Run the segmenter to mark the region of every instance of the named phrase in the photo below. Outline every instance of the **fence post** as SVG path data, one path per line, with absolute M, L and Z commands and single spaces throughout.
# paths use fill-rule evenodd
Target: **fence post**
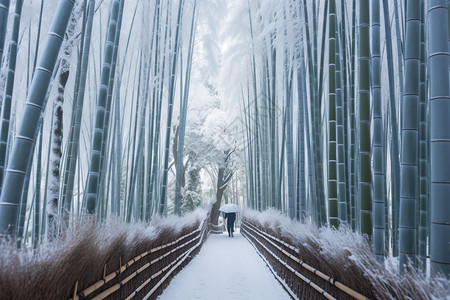
M 78 279 L 75 283 L 73 295 L 73 299 L 72 297 L 73 300 L 77 300 L 79 299 L 77 295 L 78 283 Z

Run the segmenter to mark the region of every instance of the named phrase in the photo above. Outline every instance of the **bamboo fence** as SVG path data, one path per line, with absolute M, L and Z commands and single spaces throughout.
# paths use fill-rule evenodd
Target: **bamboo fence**
M 276 275 L 276 278 L 280 281 L 291 296 L 295 299 L 360 299 L 358 300 L 369 299 L 365 295 L 347 286 L 343 283 L 313 267 L 299 258 L 299 254 L 300 250 L 286 242 L 270 234 L 259 229 L 248 221 L 242 221 L 241 232 L 249 241 L 270 267 Z
M 198 229 L 184 235 L 177 237 L 172 241 L 163 245 L 155 247 L 133 258 L 124 264 L 119 260 L 119 268 L 113 272 L 106 274 L 106 266 L 105 264 L 102 278 L 83 290 L 78 291 L 78 280 L 75 284 L 73 294 L 70 300 L 87 299 L 155 299 L 168 284 L 171 278 L 188 263 L 199 250 L 206 239 L 211 230 L 211 224 L 208 222 L 209 216 L 201 224 Z

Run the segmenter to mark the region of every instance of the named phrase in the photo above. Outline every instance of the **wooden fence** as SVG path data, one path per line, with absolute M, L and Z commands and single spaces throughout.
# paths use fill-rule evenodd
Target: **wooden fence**
M 316 269 L 304 262 L 299 258 L 299 250 L 293 246 L 270 234 L 259 229 L 248 221 L 242 220 L 241 233 L 247 238 L 270 268 L 276 277 L 294 299 L 368 299 L 367 297 L 320 271 Z
M 119 261 L 119 268 L 110 274 L 106 274 L 106 265 L 102 278 L 88 287 L 81 291 L 78 291 L 78 283 L 75 284 L 73 296 L 70 300 L 87 299 L 155 299 L 168 284 L 171 278 L 188 263 L 193 256 L 199 251 L 203 243 L 212 229 L 209 216 L 202 222 L 198 229 L 182 236 L 166 244 L 151 249 L 137 256 L 125 263 Z

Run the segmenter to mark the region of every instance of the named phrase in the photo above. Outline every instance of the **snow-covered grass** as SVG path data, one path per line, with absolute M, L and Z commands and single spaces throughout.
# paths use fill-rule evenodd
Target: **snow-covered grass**
M 450 299 L 450 280 L 440 277 L 428 278 L 422 274 L 414 272 L 399 274 L 392 259 L 386 261 L 385 267 L 377 263 L 365 238 L 359 234 L 353 232 L 350 228 L 344 227 L 337 230 L 326 227 L 319 228 L 312 224 L 303 224 L 293 221 L 274 210 L 268 210 L 261 213 L 246 209 L 243 214 L 243 219 L 263 230 L 283 240 L 299 249 L 299 256 L 301 260 L 338 281 L 367 296 L 371 299 Z
M 108 274 L 113 272 L 119 268 L 120 263 L 123 265 L 131 259 L 152 248 L 165 244 L 199 228 L 201 222 L 207 218 L 207 211 L 199 209 L 181 218 L 172 216 L 166 218 L 154 217 L 150 224 L 146 223 L 129 224 L 118 220 L 110 220 L 98 226 L 94 222 L 86 220 L 76 223 L 66 232 L 65 236 L 51 242 L 45 242 L 37 249 L 17 249 L 14 245 L 3 243 L 0 247 L 0 299 L 67 299 L 72 296 L 76 281 L 78 281 L 78 293 L 102 278 L 104 273 Z

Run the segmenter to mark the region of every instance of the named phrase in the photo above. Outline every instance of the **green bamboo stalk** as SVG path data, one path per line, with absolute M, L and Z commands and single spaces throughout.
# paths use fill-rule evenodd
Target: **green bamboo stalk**
M 174 41 L 172 57 L 171 58 L 171 63 L 169 76 L 168 103 L 168 110 L 166 128 L 165 144 L 164 153 L 164 162 L 162 174 L 162 180 L 161 195 L 158 212 L 161 216 L 167 212 L 167 192 L 168 170 L 170 143 L 171 129 L 173 109 L 173 105 L 175 94 L 175 82 L 176 68 L 179 49 L 179 33 L 181 25 L 182 17 L 182 13 L 184 5 L 184 0 L 180 0 L 178 8 L 177 18 Z
M 309 134 L 311 141 L 310 150 L 310 154 L 312 157 L 312 166 L 315 170 L 309 173 L 312 177 L 314 173 L 314 176 L 310 181 L 313 186 L 314 194 L 319 194 L 319 179 L 316 170 L 316 156 L 318 152 L 316 150 L 316 138 L 315 134 L 316 130 L 316 113 L 315 106 L 318 91 L 317 76 L 317 54 L 315 53 L 317 50 L 317 38 L 316 34 L 317 28 L 315 4 L 315 0 L 312 3 L 312 21 L 310 22 L 308 7 L 306 0 L 304 0 L 303 3 L 304 34 L 306 38 L 305 46 L 306 54 L 304 59 L 308 58 L 307 63 L 309 75 L 309 98 L 307 94 L 307 98 L 312 102 L 310 118 L 311 128 Z M 316 223 L 319 223 L 319 198 L 315 196 L 314 200 L 311 204 L 314 211 L 312 214 L 314 217 Z M 313 32 L 311 39 L 311 31 Z
M 316 128 L 314 136 L 316 140 L 315 142 L 316 154 L 316 172 L 318 180 L 318 190 L 317 194 L 318 204 L 318 218 L 319 216 L 318 224 L 322 226 L 327 223 L 327 218 L 325 200 L 323 166 L 322 159 L 323 161 L 322 152 L 322 119 L 322 106 L 321 99 L 323 91 L 324 77 L 325 45 L 327 22 L 328 1 L 325 1 L 323 16 L 322 38 L 321 45 L 322 47 L 321 52 L 320 63 L 315 70 L 320 69 L 319 75 L 315 74 L 315 81 L 318 85 L 317 93 L 315 99 L 314 105 L 315 113 L 315 126 Z M 314 53 L 317 53 L 317 41 L 313 40 L 314 48 Z M 315 25 L 314 36 L 317 36 L 317 27 Z M 312 22 L 316 24 L 316 20 Z M 315 4 L 313 1 L 313 8 Z
M 123 155 L 124 157 L 120 159 L 125 161 L 124 164 L 126 167 L 124 178 L 121 177 L 121 183 L 123 179 L 123 198 L 123 211 L 124 221 L 128 216 L 129 208 L 129 181 L 131 170 L 134 164 L 130 161 L 130 157 L 135 144 L 136 134 L 136 125 L 133 126 L 133 120 L 136 124 L 138 118 L 136 117 L 139 106 L 140 102 L 138 102 L 141 89 L 137 86 L 142 86 L 140 81 L 141 79 L 140 77 L 142 69 L 142 51 L 139 51 L 139 59 L 136 60 L 137 65 L 136 65 L 134 74 L 133 79 L 131 109 L 130 115 L 134 115 L 135 117 L 130 117 L 127 121 L 129 122 L 128 131 L 128 135 Z M 122 127 L 125 121 L 123 118 L 122 123 Z
M 139 185 L 139 176 L 142 170 L 143 164 L 143 150 L 145 142 L 145 119 L 144 117 L 146 112 L 147 106 L 148 101 L 144 101 L 143 106 L 140 112 L 140 128 L 138 137 L 138 141 L 136 146 L 136 150 L 133 152 L 136 157 L 133 161 L 133 167 L 131 175 L 131 181 L 129 189 L 129 198 L 128 203 L 129 203 L 126 222 L 130 222 L 131 220 L 132 211 L 134 211 L 135 220 L 139 220 L 140 216 L 141 207 L 138 201 L 144 199 L 139 197 L 140 186 Z M 135 205 L 134 206 L 134 210 L 132 210 L 131 204 Z
M 311 155 L 312 134 L 310 127 L 309 111 L 306 85 L 304 57 L 299 59 L 299 68 L 297 72 L 298 100 L 298 116 L 299 124 L 297 130 L 298 149 L 297 152 L 298 172 L 297 177 L 298 194 L 301 201 L 299 215 L 299 220 L 304 223 L 308 216 L 308 207 L 309 205 L 311 207 L 309 210 L 312 214 L 311 200 L 315 198 L 315 186 L 311 181 L 315 178 L 313 162 Z M 307 193 L 306 188 L 305 156 L 305 152 L 308 153 L 308 173 L 310 193 Z M 305 149 L 305 132 L 308 133 L 306 140 L 306 152 Z M 307 194 L 310 196 L 308 200 Z
M 348 61 L 348 57 L 350 50 L 351 43 L 347 43 L 350 38 L 346 39 L 348 34 L 346 29 L 347 25 L 347 10 L 346 1 L 341 0 L 341 19 L 339 29 L 340 30 L 339 39 L 341 58 L 340 62 L 341 68 L 340 67 L 341 78 L 340 83 L 342 87 L 343 115 L 343 150 L 344 151 L 342 160 L 343 160 L 344 171 L 345 193 L 345 207 L 339 209 L 345 209 L 345 215 L 340 216 L 340 218 L 346 217 L 345 223 L 351 224 L 350 188 L 351 189 L 349 170 L 350 162 L 348 153 L 350 148 L 348 143 L 349 139 L 349 105 L 349 86 L 350 78 L 348 72 L 349 63 Z
M 345 128 L 345 111 L 343 93 L 344 95 L 343 82 L 343 77 L 342 63 L 341 59 L 344 52 L 342 52 L 340 27 L 338 24 L 337 17 L 335 17 L 335 24 L 336 28 L 335 39 L 335 106 L 336 128 L 336 167 L 338 214 L 338 224 L 347 223 L 347 192 L 346 175 Z M 335 14 L 336 16 L 336 9 Z
M 283 184 L 284 178 L 285 152 L 286 154 L 286 122 L 287 118 L 286 113 L 286 109 L 282 109 L 284 110 L 283 117 L 281 132 L 281 144 L 280 157 L 279 159 L 281 163 L 279 165 L 277 183 L 276 188 L 276 192 L 279 196 L 280 202 L 279 204 L 276 201 L 275 206 L 280 205 L 281 210 L 289 214 L 289 204 L 287 199 L 285 199 L 286 192 L 285 189 L 285 184 Z M 297 203 L 295 203 L 294 208 L 294 218 L 296 218 L 296 211 Z M 279 144 L 278 142 L 275 144 Z
M 33 214 L 33 210 L 35 206 L 35 195 L 33 192 L 33 197 L 32 199 L 30 208 L 28 212 L 28 216 L 26 220 L 27 222 L 27 224 L 25 228 L 24 233 L 22 236 L 22 240 L 25 246 L 27 244 L 28 238 L 29 228 L 31 221 L 31 215 Z
M 9 10 L 10 1 L 8 0 L 1 0 L 0 3 L 0 61 L 1 63 L 3 57 L 4 47 L 6 36 L 7 25 Z
M 308 59 L 307 62 L 309 73 L 309 98 L 312 104 L 310 117 L 311 121 L 306 121 L 311 123 L 311 129 L 306 133 L 309 135 L 306 140 L 311 141 L 310 143 L 308 155 L 314 158 L 312 159 L 308 159 L 311 163 L 310 167 L 312 167 L 310 174 L 310 182 L 311 188 L 314 194 L 319 194 L 319 179 L 316 170 L 316 137 L 315 133 L 316 129 L 316 112 L 314 108 L 316 103 L 318 86 L 317 83 L 317 56 L 316 52 L 317 50 L 316 21 L 315 0 L 313 2 L 313 21 L 309 22 L 308 6 L 306 0 L 303 0 L 303 9 L 304 29 L 306 40 L 306 57 L 313 59 Z M 318 197 L 313 197 L 314 201 L 312 205 L 313 212 L 311 212 L 315 218 L 315 222 L 319 223 L 318 217 L 319 215 L 318 211 L 319 202 Z M 314 32 L 313 35 L 313 39 L 311 39 L 310 28 L 311 26 Z M 305 103 L 309 102 L 306 98 Z M 313 52 L 312 47 L 315 47 Z M 307 112 L 306 108 L 305 112 Z
M 394 11 L 396 32 L 397 42 L 397 53 L 398 75 L 397 77 L 399 81 L 398 85 L 400 90 L 400 95 L 399 99 L 403 99 L 404 91 L 404 87 L 403 56 L 404 48 L 402 36 L 403 36 L 400 26 L 398 2 L 397 0 L 394 0 Z M 399 151 L 399 159 L 398 166 L 399 167 L 395 166 L 398 171 L 397 179 L 398 185 L 395 186 L 398 188 L 395 194 L 393 194 L 392 206 L 393 214 L 392 212 L 393 234 L 393 252 L 394 256 L 398 256 L 399 251 L 399 247 L 398 243 L 399 239 L 399 227 L 400 217 L 399 213 L 400 209 L 400 188 L 401 190 L 400 175 L 401 172 L 400 167 L 400 149 Z M 401 106 L 398 110 L 402 111 Z M 401 116 L 399 122 L 401 124 Z M 398 147 L 395 144 L 394 147 Z M 401 102 L 401 100 L 397 102 Z M 401 129 L 400 132 L 401 135 Z
M 428 112 L 427 89 L 426 83 L 427 79 L 426 68 L 426 47 L 425 24 L 425 10 L 424 1 L 420 0 L 421 14 L 421 20 L 420 27 L 421 37 L 420 60 L 420 89 L 419 93 L 420 101 L 420 108 L 419 112 L 420 116 L 419 127 L 419 154 L 420 158 L 419 163 L 420 180 L 419 189 L 419 220 L 418 243 L 418 254 L 419 266 L 423 272 L 426 270 L 427 260 L 427 248 L 428 226 L 428 205 L 429 199 L 428 194 L 429 190 L 428 157 Z
M 84 103 L 87 76 L 87 72 L 91 40 L 93 19 L 95 0 L 90 0 L 87 9 L 87 21 L 82 52 L 80 78 L 78 87 L 77 98 L 74 102 L 76 105 L 73 113 L 74 117 L 71 121 L 70 131 L 69 150 L 68 149 L 69 156 L 67 162 L 64 176 L 67 178 L 62 201 L 63 205 L 63 218 L 67 218 L 70 211 L 70 208 L 73 201 L 73 190 L 75 179 L 75 173 L 79 149 L 79 141 L 81 126 L 81 120 Z
M 36 67 L 39 49 L 41 29 L 43 14 L 43 8 L 45 0 L 42 0 L 41 2 L 39 19 L 38 24 L 37 32 L 36 43 L 34 58 L 32 76 L 33 78 Z
M 269 91 L 268 106 L 270 137 L 270 141 L 269 145 L 270 157 L 268 157 L 270 161 L 270 183 L 269 187 L 271 187 L 270 192 L 270 206 L 280 210 L 281 206 L 280 194 L 276 192 L 278 190 L 277 177 L 278 163 L 277 154 L 278 146 L 276 130 L 277 119 L 276 116 L 276 98 L 278 93 L 276 84 L 277 72 L 276 73 L 277 65 L 277 49 L 275 45 L 275 41 L 277 34 L 275 30 L 271 35 L 271 50 L 269 70 L 270 86 L 268 82 Z
M 104 127 L 103 129 L 101 153 L 99 173 L 98 200 L 97 207 L 101 210 L 97 214 L 98 221 L 103 222 L 106 218 L 108 211 L 108 199 L 111 199 L 110 193 L 110 189 L 108 188 L 110 176 L 108 169 L 112 164 L 105 163 L 111 161 L 110 157 L 112 152 L 111 149 L 113 144 L 114 136 L 109 130 L 111 121 L 110 117 L 112 104 L 112 96 L 115 85 L 116 71 L 118 51 L 123 13 L 124 1 L 120 1 L 117 18 L 112 56 L 107 94 L 104 117 Z M 131 26 L 135 23 L 132 21 Z M 129 37 L 130 39 L 131 34 L 130 32 Z M 126 57 L 126 50 L 124 54 Z M 131 32 L 132 26 L 130 30 Z
M 397 110 L 396 106 L 395 79 L 393 61 L 393 53 L 391 36 L 391 29 L 388 3 L 383 0 L 384 22 L 386 41 L 386 49 L 389 84 L 389 94 L 390 124 L 392 134 L 391 149 L 391 183 L 392 205 L 392 217 L 391 215 L 392 223 L 392 251 L 394 256 L 398 256 L 398 217 L 395 216 L 398 211 L 398 202 L 400 198 L 400 172 L 399 149 L 399 144 L 398 139 L 399 135 L 398 131 Z
M 15 11 L 13 23 L 13 27 L 9 44 L 8 59 L 8 71 L 6 81 L 5 93 L 1 105 L 1 116 L 0 139 L 0 194 L 1 192 L 4 173 L 4 169 L 6 161 L 7 145 L 10 129 L 11 108 L 13 92 L 15 74 L 18 46 L 18 41 L 20 26 L 21 15 L 23 4 L 23 0 L 17 0 L 15 7 Z M 3 52 L 1 48 L 3 48 L 0 44 L 0 51 Z M 2 4 L 0 4 L 0 9 L 2 8 Z M 0 54 L 0 63 L 1 61 L 1 52 Z
M 371 76 L 372 116 L 373 132 L 372 139 L 373 183 L 372 187 L 373 207 L 373 249 L 375 257 L 380 264 L 384 261 L 385 253 L 385 203 L 384 162 L 383 129 L 382 109 L 381 86 L 381 70 L 380 37 L 380 4 L 379 0 L 372 0 L 371 13 L 371 34 L 372 38 L 371 49 Z
M 285 91 L 291 95 L 287 95 L 286 100 L 286 125 L 287 129 L 286 134 L 286 156 L 287 162 L 288 200 L 288 206 L 289 216 L 292 218 L 299 218 L 300 206 L 301 201 L 304 201 L 304 198 L 300 198 L 300 195 L 297 196 L 295 187 L 296 179 L 294 158 L 293 131 L 292 116 L 293 112 L 292 103 L 292 97 L 290 92 Z M 300 120 L 303 121 L 303 119 Z
M 110 20 L 109 20 L 106 43 L 104 51 L 104 58 L 101 75 L 101 84 L 99 88 L 94 127 L 91 144 L 89 172 L 86 187 L 87 190 L 85 196 L 87 214 L 95 214 L 98 201 L 98 196 L 100 180 L 100 169 L 102 165 L 101 161 L 102 145 L 104 130 L 105 111 L 106 107 L 109 80 L 111 73 L 111 65 L 113 57 L 114 44 L 116 33 L 116 28 L 120 2 L 119 0 L 114 0 L 111 7 Z
M 304 222 L 307 217 L 311 215 L 316 215 L 313 210 L 315 209 L 314 204 L 315 204 L 317 187 L 315 177 L 316 176 L 315 171 L 313 156 L 314 155 L 313 148 L 314 135 L 312 131 L 312 123 L 309 103 L 312 99 L 312 93 L 310 93 L 308 98 L 306 79 L 302 72 L 306 73 L 304 49 L 305 50 L 309 51 L 310 46 L 306 41 L 306 48 L 300 47 L 298 55 L 297 83 L 299 102 L 301 98 L 302 105 L 298 104 L 299 108 L 303 108 L 303 113 L 297 118 L 305 125 L 304 127 L 299 124 L 297 132 L 298 147 L 297 148 L 297 160 L 298 166 L 297 173 L 297 192 L 303 200 L 301 203 L 299 215 L 300 221 Z M 307 11 L 304 10 L 303 16 L 301 10 L 302 6 L 299 2 L 299 11 L 298 15 L 300 19 L 304 18 L 304 29 L 309 35 L 309 30 L 307 30 L 308 23 L 307 16 Z M 305 174 L 304 164 L 305 154 L 306 150 L 308 160 L 307 162 L 309 171 Z M 311 74 L 310 78 L 314 77 L 312 67 L 309 74 Z M 312 81 L 311 87 L 315 89 L 314 81 Z M 305 145 L 301 145 L 306 139 L 306 149 L 305 151 Z M 304 0 L 303 4 L 303 8 L 306 8 Z M 308 57 L 312 57 L 308 51 Z M 308 185 L 306 185 L 306 177 L 307 179 Z
M 152 97 L 151 95 L 152 102 L 151 115 L 149 120 L 150 124 L 147 138 L 149 142 L 148 151 L 147 153 L 148 159 L 146 189 L 145 200 L 146 198 L 145 213 L 145 220 L 149 221 L 152 213 L 153 203 L 153 199 L 151 198 L 152 192 L 152 187 L 151 183 L 152 175 L 157 170 L 153 170 L 153 164 L 152 159 L 154 151 L 154 147 L 156 134 L 155 130 L 156 126 L 157 96 L 157 86 L 155 85 L 152 89 Z M 155 2 L 154 17 L 153 30 L 155 45 L 154 63 L 153 70 L 153 76 L 157 76 L 159 68 L 160 44 L 160 34 L 161 26 L 160 17 L 161 11 L 160 4 L 160 0 Z
M 122 157 L 122 129 L 120 125 L 120 113 L 121 113 L 119 97 L 120 97 L 120 85 L 119 81 L 116 85 L 116 89 L 115 96 L 116 94 L 115 105 L 115 118 L 114 122 L 116 133 L 115 146 L 114 150 L 115 156 L 113 159 L 114 160 L 113 183 L 113 190 L 111 201 L 111 212 L 113 215 L 120 216 L 121 214 L 121 191 Z
M 0 231 L 2 235 L 7 235 L 14 234 L 16 230 L 16 224 L 19 211 L 19 202 L 21 198 L 26 176 L 27 169 L 33 150 L 33 146 L 34 140 L 37 135 L 39 119 L 44 105 L 48 87 L 56 62 L 66 28 L 74 5 L 73 1 L 67 0 L 60 0 L 44 48 L 44 50 L 32 81 L 30 91 L 27 97 L 22 120 L 19 126 L 18 132 L 13 145 L 11 158 L 9 162 L 4 181 L 4 184 L 0 198 Z
M 419 92 L 420 70 L 420 2 L 408 0 L 407 4 L 405 54 L 405 65 L 404 96 L 402 100 L 402 139 L 401 162 L 400 212 L 399 235 L 399 246 L 400 254 L 399 269 L 401 273 L 407 268 L 409 263 L 416 267 L 416 237 L 417 223 L 418 189 L 419 171 L 418 173 L 419 141 Z
M 358 194 L 360 206 L 360 232 L 365 235 L 370 239 L 372 235 L 372 218 L 371 171 L 370 152 L 371 148 L 370 133 L 370 67 L 369 62 L 370 58 L 369 25 L 369 0 L 359 0 L 359 14 L 360 18 L 359 23 L 359 85 L 358 89 L 359 125 L 358 136 L 359 150 L 359 168 L 358 172 L 359 178 L 359 183 Z
M 293 61 L 289 61 L 288 47 L 285 46 L 284 53 L 284 86 L 286 99 L 285 103 L 286 143 L 285 147 L 286 151 L 287 185 L 287 202 L 289 217 L 299 219 L 301 206 L 301 201 L 304 201 L 296 191 L 296 179 L 294 155 L 294 138 L 293 111 L 293 66 L 292 68 Z M 284 24 L 284 34 L 285 38 L 288 38 L 286 24 Z M 297 121 L 300 123 L 304 120 L 302 119 Z M 281 160 L 281 165 L 283 165 L 284 160 Z M 280 177 L 284 177 L 281 172 L 280 173 Z
M 180 113 L 179 138 L 177 150 L 176 175 L 175 202 L 175 213 L 181 216 L 181 190 L 183 179 L 183 175 L 185 171 L 183 166 L 185 133 L 186 129 L 187 108 L 188 102 L 192 61 L 194 47 L 196 24 L 196 13 L 197 1 L 195 0 L 193 5 L 193 9 L 190 32 L 190 36 L 188 49 L 188 56 L 187 60 L 185 80 L 184 85 L 183 98 L 180 104 L 181 108 Z
M 448 121 L 448 112 L 450 108 L 450 91 L 448 65 L 449 65 L 449 46 L 448 42 L 449 30 L 448 24 L 449 20 L 448 8 L 445 0 L 430 0 L 428 3 L 428 29 L 427 33 L 429 42 L 428 64 L 429 74 L 429 83 L 430 91 L 429 95 L 430 103 L 431 151 L 430 155 L 431 159 L 431 225 L 430 229 L 431 255 L 431 269 L 434 274 L 440 272 L 450 278 L 450 252 L 448 248 L 450 243 L 450 215 L 448 212 L 448 206 L 449 202 L 448 198 L 450 182 L 449 174 L 450 164 L 448 157 L 450 150 L 450 125 Z
M 104 163 L 106 161 L 105 156 L 107 156 L 109 152 L 106 146 L 111 144 L 107 141 L 112 139 L 109 129 L 111 121 L 110 119 L 110 115 L 112 103 L 112 96 L 114 88 L 114 84 L 116 76 L 116 68 L 117 64 L 118 50 L 120 39 L 120 35 L 122 24 L 124 4 L 124 0 L 120 2 L 118 15 L 117 18 L 117 23 L 115 31 L 114 44 L 111 65 L 108 88 L 106 104 L 105 108 L 104 127 L 103 139 L 101 151 L 101 159 L 100 170 L 99 174 L 101 182 L 100 187 L 100 192 L 105 192 L 106 177 L 102 174 L 107 172 L 108 164 Z M 106 205 L 107 199 L 104 197 L 100 197 L 100 200 Z M 134 22 L 134 15 L 133 17 L 130 30 L 131 32 Z M 131 33 L 130 31 L 129 37 L 130 39 Z M 126 48 L 124 55 L 126 56 Z M 106 208 L 105 211 L 106 214 Z
M 25 224 L 28 202 L 29 185 L 31 177 L 32 163 L 30 163 L 27 170 L 27 175 L 25 179 L 24 189 L 22 195 L 22 197 L 20 203 L 19 219 L 18 220 L 17 233 L 15 237 L 16 244 L 17 248 L 21 248 L 26 242 L 26 238 L 24 241 L 24 235 L 26 235 L 25 228 Z M 31 203 L 31 208 L 33 205 L 33 203 Z M 34 149 L 34 144 L 33 147 Z
M 246 179 L 249 184 L 247 186 L 247 206 L 252 209 L 255 209 L 256 187 L 254 172 L 249 170 L 255 170 L 253 147 L 253 139 L 251 134 L 252 130 L 252 125 L 249 117 L 252 113 L 250 103 L 250 86 L 251 85 L 247 84 L 247 103 L 242 86 L 241 89 L 242 98 L 241 111 L 241 115 L 244 120 L 245 129 L 245 135 L 243 135 L 243 142 L 245 154 L 244 158 L 246 159 L 245 164 L 245 171 Z
M 395 22 L 396 30 L 397 44 L 398 66 L 400 94 L 400 98 L 403 98 L 404 82 L 403 83 L 404 78 L 403 71 L 403 65 L 404 57 L 403 59 L 404 47 L 404 42 L 403 44 L 404 39 L 403 26 L 401 28 L 400 25 L 404 23 L 400 21 L 400 17 L 398 11 L 399 11 L 399 7 L 398 0 L 394 0 L 394 10 Z
M 133 209 L 136 213 L 136 208 L 134 199 L 135 186 L 137 169 L 136 168 L 139 164 L 142 155 L 137 154 L 142 152 L 143 135 L 142 130 L 144 121 L 140 119 L 142 119 L 145 114 L 146 109 L 145 109 L 147 101 L 141 97 L 140 97 L 143 84 L 141 83 L 146 81 L 142 79 L 143 73 L 145 77 L 145 70 L 142 70 L 144 66 L 143 57 L 142 51 L 140 54 L 139 63 L 138 79 L 137 80 L 138 85 L 136 97 L 136 109 L 134 113 L 135 117 L 134 118 L 133 141 L 132 139 L 131 145 L 128 150 L 128 161 L 131 152 L 131 162 L 127 163 L 127 167 L 131 165 L 130 170 L 131 177 L 126 200 L 126 209 L 125 214 L 126 218 L 126 222 L 130 222 L 132 217 Z M 144 109 L 141 108 L 141 100 L 144 105 Z M 142 114 L 142 118 L 140 117 Z M 140 125 L 138 128 L 138 124 Z M 131 125 L 131 119 L 130 122 Z
M 158 190 L 159 186 L 157 183 L 159 180 L 161 175 L 159 171 L 159 159 L 160 155 L 159 150 L 161 130 L 161 112 L 163 99 L 164 81 L 163 79 L 165 75 L 165 65 L 167 60 L 166 58 L 168 54 L 164 51 L 161 56 L 162 56 L 160 70 L 160 79 L 158 85 L 158 90 L 156 91 L 158 95 L 157 104 L 157 110 L 155 123 L 155 141 L 153 147 L 153 158 L 151 180 L 149 190 L 150 191 L 149 198 L 153 202 L 154 206 L 152 209 L 153 211 L 158 212 L 160 203 L 159 199 L 153 199 L 154 195 L 157 195 L 160 191 Z M 168 40 L 167 36 L 168 32 L 169 12 L 167 12 L 165 22 L 165 29 L 162 49 L 166 49 L 166 44 Z
M 148 184 L 148 188 L 149 194 L 148 193 L 147 203 L 149 206 L 147 214 L 147 218 L 150 218 L 153 213 L 156 209 L 157 202 L 153 195 L 158 194 L 157 186 L 157 182 L 159 174 L 158 170 L 159 156 L 159 143 L 161 132 L 160 128 L 161 114 L 161 107 L 162 91 L 158 91 L 155 86 L 155 100 L 156 104 L 155 113 L 154 136 L 154 140 L 152 144 L 153 149 L 152 152 L 152 165 L 151 172 Z M 161 86 L 158 89 L 162 88 L 163 82 L 160 82 Z M 164 74 L 164 68 L 163 70 L 161 74 Z M 163 76 L 160 77 L 163 78 Z
M 261 167 L 261 191 L 262 199 L 260 208 L 263 212 L 269 205 L 269 208 L 271 200 L 269 198 L 271 188 L 274 188 L 269 184 L 271 183 L 270 172 L 271 165 L 270 164 L 270 143 L 270 123 L 269 116 L 270 118 L 269 108 L 270 82 L 268 62 L 268 58 L 265 56 L 265 65 L 263 68 L 263 75 L 261 81 L 261 90 L 264 93 L 262 98 L 260 110 L 261 112 L 261 117 L 260 138 L 258 142 L 260 143 Z
M 254 122 L 253 130 L 254 132 L 254 146 L 255 168 L 255 179 L 256 183 L 255 198 L 256 199 L 255 208 L 261 210 L 263 199 L 262 193 L 261 178 L 261 161 L 260 137 L 259 139 L 260 133 L 259 107 L 257 84 L 256 64 L 254 39 L 252 17 L 251 15 L 250 4 L 248 0 L 248 12 L 249 18 L 250 36 L 253 43 L 252 46 L 252 60 L 251 64 L 252 68 L 252 81 L 254 116 L 252 119 Z M 249 109 L 251 109 L 250 98 L 248 98 L 249 103 L 248 104 Z
M 356 206 L 357 202 L 357 191 L 358 183 L 357 185 L 358 173 L 357 171 L 358 167 L 356 161 L 357 152 L 356 143 L 356 132 L 355 101 L 356 87 L 355 89 L 356 75 L 355 76 L 356 63 L 356 0 L 352 0 L 352 22 L 351 45 L 350 76 L 350 103 L 349 107 L 350 123 L 350 150 L 349 152 L 350 168 L 350 221 L 352 229 L 356 231 L 358 222 Z
M 328 81 L 329 85 L 328 94 L 328 213 L 330 226 L 337 228 L 339 227 L 338 209 L 337 178 L 337 161 L 336 154 L 337 156 L 336 137 L 336 64 L 335 60 L 336 54 L 336 4 L 335 0 L 329 0 L 329 7 L 328 18 L 329 22 L 328 43 L 329 58 L 328 61 Z
M 41 223 L 41 188 L 42 170 L 42 166 L 43 136 L 43 128 L 42 123 L 40 127 L 38 150 L 37 163 L 36 167 L 35 190 L 35 195 L 33 223 L 33 228 L 32 243 L 34 249 L 40 244 L 41 234 L 41 229 L 40 231 Z

